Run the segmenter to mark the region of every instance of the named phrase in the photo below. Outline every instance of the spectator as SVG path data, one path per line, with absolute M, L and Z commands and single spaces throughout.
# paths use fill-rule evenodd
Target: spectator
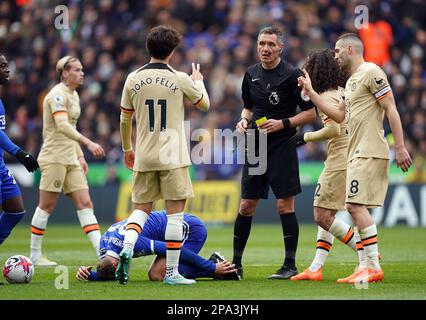
M 143 51 L 146 32 L 152 26 L 167 22 L 184 35 L 184 48 L 176 51 L 172 64 L 178 69 L 190 73 L 190 66 L 187 62 L 194 58 L 202 63 L 206 86 L 211 97 L 212 109 L 220 113 L 224 111 L 229 112 L 233 121 L 228 121 L 227 117 L 220 117 L 218 127 L 234 129 L 227 124 L 236 122 L 241 105 L 239 91 L 245 66 L 253 64 L 257 58 L 252 52 L 258 31 L 267 24 L 279 25 L 284 31 L 287 42 L 283 54 L 285 59 L 295 65 L 301 65 L 309 52 L 315 48 L 332 46 L 338 35 L 350 30 L 358 32 L 354 26 L 355 15 L 355 3 L 336 0 L 308 0 L 303 2 L 267 0 L 233 1 L 228 0 L 208 1 L 183 0 L 117 1 L 104 0 L 95 2 L 53 0 L 19 6 L 13 1 L 2 1 L 0 5 L 0 51 L 10 57 L 10 67 L 13 78 L 6 88 L 0 88 L 0 95 L 10 111 L 8 134 L 19 135 L 16 141 L 24 149 L 37 153 L 41 147 L 42 100 L 56 80 L 55 63 L 64 55 L 73 54 L 82 59 L 86 76 L 86 84 L 79 92 L 83 108 L 78 130 L 97 142 L 101 143 L 108 153 L 107 158 L 120 159 L 113 137 L 118 135 L 119 103 L 125 74 L 148 62 L 147 54 Z M 424 121 L 426 110 L 426 1 L 405 2 L 398 0 L 372 2 L 368 7 L 370 17 L 375 14 L 377 22 L 371 20 L 373 31 L 385 29 L 388 36 L 374 44 L 383 45 L 380 50 L 385 52 L 382 61 L 393 88 L 397 104 L 404 124 L 405 135 L 417 154 L 425 135 Z M 53 27 L 57 16 L 53 7 L 60 4 L 69 7 L 69 30 L 60 30 Z M 303 161 L 315 160 L 323 157 L 323 146 L 318 146 L 313 150 L 298 150 Z M 191 105 L 186 105 L 186 115 L 191 121 L 191 130 L 202 127 L 204 121 L 199 114 L 191 112 Z M 221 178 L 220 172 L 214 172 L 205 166 L 197 168 L 197 177 Z M 88 161 L 97 161 L 87 154 Z M 209 174 L 204 174 L 202 170 L 209 170 Z M 390 130 L 385 126 L 386 135 Z

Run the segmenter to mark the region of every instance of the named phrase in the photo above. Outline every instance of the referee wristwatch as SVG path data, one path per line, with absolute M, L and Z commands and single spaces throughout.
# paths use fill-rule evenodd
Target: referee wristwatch
M 248 125 L 252 122 L 250 121 L 245 117 L 241 117 L 238 121 L 239 122 L 242 120 L 246 120 Z
M 291 126 L 291 124 L 289 118 L 285 118 L 283 119 L 282 120 L 282 121 L 284 129 L 286 128 L 290 128 Z

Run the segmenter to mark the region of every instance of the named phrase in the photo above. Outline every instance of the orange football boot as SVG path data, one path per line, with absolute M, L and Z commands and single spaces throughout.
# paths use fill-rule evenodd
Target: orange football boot
M 323 277 L 322 273 L 322 269 L 321 267 L 318 271 L 314 272 L 310 271 L 309 269 L 305 269 L 303 272 L 291 277 L 290 280 L 303 280 L 318 281 L 322 281 Z
M 363 271 L 358 275 L 358 276 L 348 281 L 348 283 L 352 283 L 352 284 L 356 283 L 365 282 L 371 283 L 376 282 L 380 282 L 383 280 L 384 274 L 382 270 L 381 269 L 377 270 L 371 269 L 367 269 Z
M 349 283 L 350 280 L 354 279 L 359 276 L 362 272 L 366 270 L 365 268 L 361 269 L 359 266 L 355 268 L 354 273 L 344 278 L 337 279 L 336 283 Z

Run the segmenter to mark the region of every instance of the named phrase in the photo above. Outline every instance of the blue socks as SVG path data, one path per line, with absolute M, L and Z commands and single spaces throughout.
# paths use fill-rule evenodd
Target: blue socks
M 13 213 L 9 213 L 3 212 L 0 216 L 0 244 L 2 244 L 10 234 L 12 230 L 19 221 L 21 220 L 25 213 L 25 211 L 21 211 L 23 212 Z

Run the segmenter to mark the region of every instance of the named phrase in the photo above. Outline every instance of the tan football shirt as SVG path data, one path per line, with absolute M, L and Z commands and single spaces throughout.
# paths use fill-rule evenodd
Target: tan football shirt
M 75 164 L 79 165 L 77 158 L 77 142 L 69 138 L 62 133 L 58 132 L 54 119 L 54 115 L 61 112 L 67 112 L 69 123 L 76 129 L 76 124 L 81 112 L 79 97 L 78 93 L 74 90 L 69 89 L 66 85 L 61 82 L 51 89 L 44 99 L 43 106 L 43 144 L 37 160 L 43 163 L 55 163 L 67 165 Z
M 367 62 L 363 62 L 347 81 L 345 89 L 346 119 L 348 126 L 349 139 L 348 154 L 348 162 L 357 157 L 372 158 L 389 159 L 389 147 L 384 137 L 383 120 L 386 111 L 376 102 L 391 93 L 391 89 L 386 76 L 382 69 L 373 63 Z
M 128 75 L 123 89 L 121 103 L 122 111 L 134 111 L 136 116 L 136 138 L 134 171 L 138 172 L 168 170 L 191 165 L 185 136 L 184 123 L 184 95 L 195 105 L 203 99 L 203 95 L 207 95 L 202 81 L 194 81 L 185 73 L 177 71 L 165 64 L 159 63 L 150 63 Z
M 347 166 L 348 141 L 347 128 L 345 121 L 344 120 L 340 125 L 340 135 L 334 138 L 328 140 L 327 145 L 327 157 L 325 163 L 324 161 L 325 166 L 324 171 L 335 171 L 346 170 Z M 340 102 L 342 98 L 343 88 L 336 90 L 332 90 L 324 92 L 320 95 L 328 104 L 338 108 Z M 329 121 L 333 121 L 332 119 L 319 110 L 319 114 L 324 125 Z

